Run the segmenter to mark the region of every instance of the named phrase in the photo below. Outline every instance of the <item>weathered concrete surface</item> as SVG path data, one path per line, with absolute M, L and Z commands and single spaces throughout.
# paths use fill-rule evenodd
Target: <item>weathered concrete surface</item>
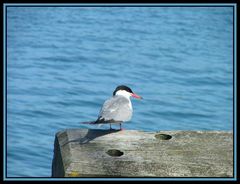
M 115 130 L 71 129 L 58 132 L 55 139 L 54 157 L 52 167 L 52 176 L 55 177 L 233 177 L 233 141 L 232 132 L 210 131 L 172 131 L 150 132 L 145 132 L 133 130 L 129 130 L 119 131 Z

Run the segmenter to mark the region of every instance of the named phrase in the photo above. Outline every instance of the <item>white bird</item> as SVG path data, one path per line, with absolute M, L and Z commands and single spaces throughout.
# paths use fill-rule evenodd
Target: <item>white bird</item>
M 96 121 L 88 122 L 82 122 L 85 124 L 100 124 L 98 125 L 105 124 L 110 124 L 110 130 L 111 128 L 111 124 L 116 123 L 120 124 L 120 130 L 122 130 L 121 125 L 121 123 L 131 120 L 133 110 L 132 108 L 132 104 L 130 98 L 131 97 L 142 99 L 142 97 L 134 93 L 133 92 L 129 87 L 123 85 L 119 85 L 114 91 L 112 97 L 105 101 L 102 107 L 98 116 L 98 118 Z

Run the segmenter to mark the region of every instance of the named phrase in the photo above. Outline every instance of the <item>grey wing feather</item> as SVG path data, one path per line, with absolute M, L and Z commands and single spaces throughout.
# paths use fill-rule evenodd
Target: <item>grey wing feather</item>
M 118 121 L 127 121 L 131 119 L 132 114 L 132 110 L 129 105 L 129 100 L 124 97 L 119 96 L 115 96 L 107 100 L 106 100 L 99 114 L 99 118 L 104 118 L 105 121 L 111 120 Z

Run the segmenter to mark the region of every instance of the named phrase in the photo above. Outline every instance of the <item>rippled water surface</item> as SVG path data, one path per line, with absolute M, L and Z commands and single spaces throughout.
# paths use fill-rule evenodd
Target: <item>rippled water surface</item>
M 143 100 L 132 100 L 134 110 L 134 114 L 131 121 L 123 125 L 125 129 L 134 129 L 148 131 L 173 130 L 232 130 L 233 124 L 233 33 L 233 9 L 225 7 L 183 7 L 179 8 L 175 7 L 7 7 L 7 176 L 43 176 L 47 177 L 51 175 L 51 166 L 55 133 L 66 128 L 98 128 L 87 125 L 80 125 L 81 121 L 95 120 L 104 101 L 111 96 L 116 86 L 123 84 L 128 85 L 136 93 L 143 96 Z M 103 126 L 104 130 L 109 126 Z

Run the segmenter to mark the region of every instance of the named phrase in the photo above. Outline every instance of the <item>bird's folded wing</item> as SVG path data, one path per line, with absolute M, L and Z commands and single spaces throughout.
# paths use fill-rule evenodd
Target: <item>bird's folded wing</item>
M 129 108 L 129 100 L 124 97 L 119 96 L 115 96 L 105 101 L 101 109 L 99 114 L 99 118 L 104 118 L 105 121 L 112 120 L 120 121 L 124 121 L 126 118 L 121 119 L 121 115 L 122 117 L 126 115 L 130 109 Z

